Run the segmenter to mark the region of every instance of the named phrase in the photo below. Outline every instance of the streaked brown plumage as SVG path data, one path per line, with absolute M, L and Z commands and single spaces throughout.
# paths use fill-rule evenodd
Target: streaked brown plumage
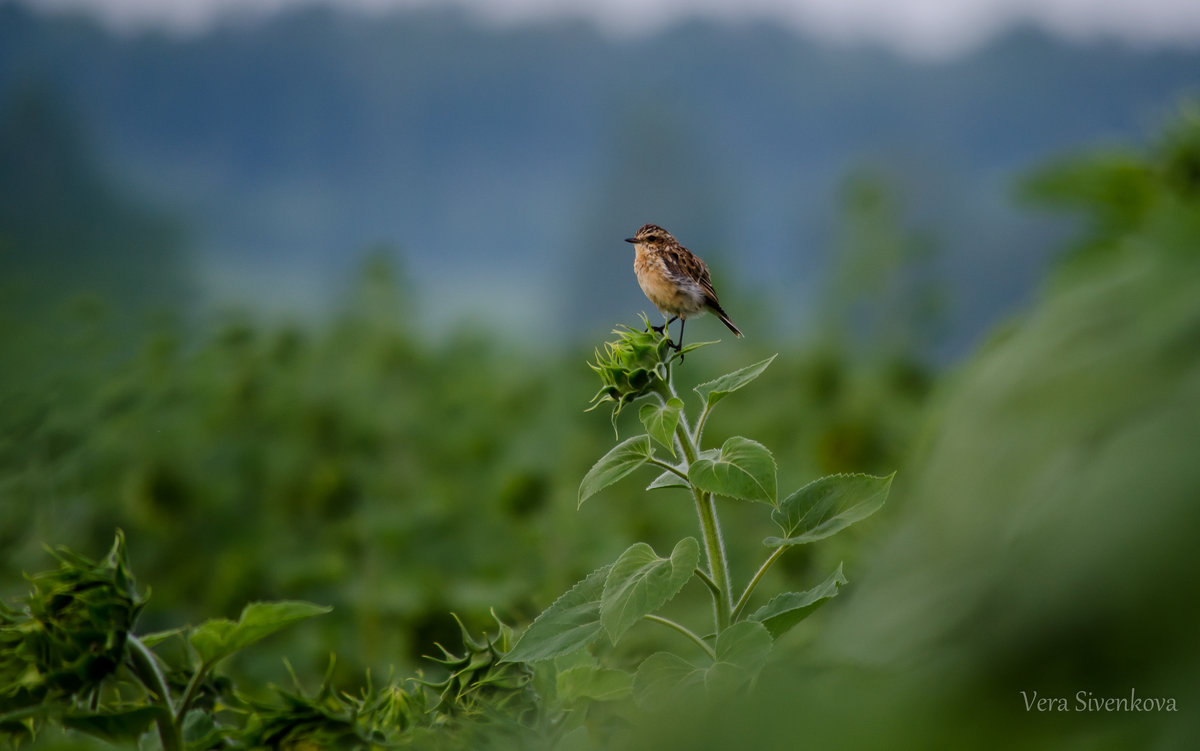
M 702 260 L 679 243 L 669 232 L 654 224 L 646 224 L 632 237 L 625 240 L 635 245 L 634 269 L 640 286 L 650 300 L 667 319 L 666 327 L 677 318 L 681 319 L 680 340 L 674 345 L 677 350 L 682 347 L 683 328 L 687 318 L 711 310 L 738 338 L 743 336 L 722 308 L 712 284 L 708 268 Z M 653 327 L 661 332 L 662 327 Z

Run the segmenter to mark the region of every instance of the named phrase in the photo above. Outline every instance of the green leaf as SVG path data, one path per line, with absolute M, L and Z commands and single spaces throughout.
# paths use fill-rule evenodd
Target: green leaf
M 575 701 L 583 699 L 607 701 L 623 699 L 632 692 L 633 675 L 625 671 L 601 668 L 593 665 L 578 665 L 559 672 L 557 678 L 557 695 L 567 701 Z
M 747 385 L 756 379 L 773 361 L 778 355 L 776 354 L 762 361 L 722 376 L 712 381 L 697 385 L 694 389 L 704 403 L 706 407 L 711 407 L 729 394 Z
M 509 652 L 503 658 L 503 662 L 534 662 L 572 653 L 585 647 L 596 639 L 603 631 L 600 616 L 600 601 L 611 566 L 605 566 L 591 573 L 565 593 L 537 617 Z
M 679 422 L 684 405 L 681 399 L 673 397 L 664 404 L 656 403 L 648 403 L 642 406 L 639 412 L 639 417 L 649 435 L 669 450 L 672 456 L 676 455 L 674 444 L 674 437 L 676 428 Z
M 580 484 L 578 494 L 578 505 L 581 506 L 583 502 L 600 490 L 616 482 L 631 473 L 647 461 L 651 455 L 650 437 L 646 435 L 640 435 L 621 442 L 601 458 L 587 473 Z
M 186 626 L 152 633 L 139 636 L 139 638 L 145 646 L 152 648 L 166 641 L 175 637 L 182 637 L 186 632 Z
M 839 587 L 847 583 L 840 563 L 837 570 L 820 585 L 801 593 L 790 592 L 778 595 L 749 616 L 750 620 L 763 623 L 773 638 L 777 638 L 813 613 L 823 604 L 838 594 Z
M 702 687 L 707 690 L 732 691 L 753 679 L 765 663 L 772 645 L 771 635 L 763 624 L 753 621 L 741 621 L 724 630 L 716 639 L 716 660 L 707 666 L 699 666 L 670 653 L 660 652 L 652 655 L 642 662 L 634 678 L 634 695 L 639 704 L 651 710 L 675 702 L 686 701 L 689 691 Z
M 605 582 L 600 610 L 602 623 L 614 645 L 624 632 L 645 615 L 653 612 L 674 597 L 691 577 L 699 559 L 699 544 L 695 538 L 689 536 L 676 544 L 670 558 L 660 558 L 648 544 L 638 542 L 629 547 L 612 566 Z
M 712 458 L 700 457 L 689 468 L 688 475 L 692 485 L 701 490 L 737 499 L 758 501 L 775 506 L 777 493 L 775 460 L 769 451 L 761 444 L 743 437 L 735 436 L 725 441 L 718 455 Z
M 883 505 L 890 491 L 893 475 L 878 477 L 862 474 L 842 474 L 826 476 L 812 482 L 785 498 L 772 514 L 772 519 L 783 531 L 784 537 L 768 537 L 763 543 L 769 546 L 796 545 L 808 543 L 828 537 L 874 513 Z
M 245 606 L 237 623 L 227 619 L 212 619 L 195 628 L 191 633 L 190 642 L 204 665 L 210 665 L 290 625 L 314 616 L 330 612 L 332 608 L 301 601 L 256 602 Z
M 689 486 L 686 481 L 674 472 L 667 470 L 662 473 L 646 487 L 646 490 L 660 489 L 665 488 L 682 488 L 687 489 Z
M 136 745 L 138 740 L 149 728 L 156 718 L 165 713 L 168 720 L 171 714 L 162 706 L 141 706 L 135 708 L 112 712 L 81 714 L 64 714 L 61 719 L 64 727 L 97 737 L 115 745 L 124 746 Z

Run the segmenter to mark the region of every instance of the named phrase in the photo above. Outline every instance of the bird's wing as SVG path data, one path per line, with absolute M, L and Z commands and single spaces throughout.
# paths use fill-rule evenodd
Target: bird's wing
M 683 248 L 681 252 L 671 254 L 671 273 L 677 274 L 685 280 L 699 286 L 711 303 L 717 303 L 717 295 L 712 285 L 709 269 L 702 259 Z

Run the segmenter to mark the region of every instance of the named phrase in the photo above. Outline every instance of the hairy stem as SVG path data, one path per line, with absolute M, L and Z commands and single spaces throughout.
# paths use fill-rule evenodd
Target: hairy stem
M 694 573 L 714 595 L 718 595 L 719 589 L 708 573 L 698 567 L 694 569 Z
M 126 642 L 132 668 L 139 679 L 154 697 L 156 703 L 162 710 L 156 718 L 161 743 L 164 751 L 184 751 L 180 727 L 175 721 L 172 711 L 172 702 L 169 689 L 153 654 L 145 644 L 133 634 L 129 634 Z
M 712 495 L 696 488 L 689 483 L 696 505 L 708 562 L 714 602 L 716 632 L 720 633 L 730 624 L 731 618 L 730 600 L 731 596 L 727 557 Z M 681 413 L 679 422 L 676 427 L 676 437 L 687 466 L 695 462 L 699 454 L 699 450 L 687 421 L 686 415 Z M 677 397 L 670 371 L 668 371 L 668 387 L 672 397 Z
M 685 471 L 680 468 L 658 459 L 654 457 L 650 457 L 647 461 L 651 464 L 671 472 L 685 481 L 687 480 L 687 475 Z
M 788 547 L 782 545 L 775 549 L 759 568 L 750 581 L 733 609 L 732 618 L 736 621 L 740 616 L 748 604 L 751 596 L 762 578 L 769 569 Z
M 716 661 L 716 652 L 700 636 L 681 624 L 666 618 L 652 614 L 643 615 L 644 619 L 661 624 L 673 629 L 687 637 L 703 649 L 712 660 Z

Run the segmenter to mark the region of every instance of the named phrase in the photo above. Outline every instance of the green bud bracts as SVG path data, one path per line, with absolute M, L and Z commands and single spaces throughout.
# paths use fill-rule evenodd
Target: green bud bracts
M 588 364 L 600 377 L 603 386 L 592 399 L 592 410 L 606 402 L 614 402 L 614 417 L 625 405 L 665 387 L 668 374 L 667 368 L 676 355 L 667 336 L 650 331 L 648 320 L 643 314 L 642 318 L 647 330 L 636 330 L 623 326 L 612 331 L 619 336 L 616 341 L 605 342 L 603 354 L 599 349 L 595 353 L 595 363 Z

